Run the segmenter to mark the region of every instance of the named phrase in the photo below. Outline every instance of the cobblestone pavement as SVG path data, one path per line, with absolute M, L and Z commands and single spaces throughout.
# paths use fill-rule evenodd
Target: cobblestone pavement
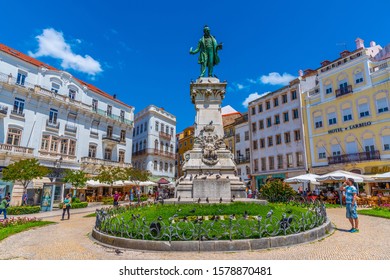
M 390 219 L 385 219 L 360 215 L 360 233 L 349 233 L 350 224 L 345 217 L 345 209 L 328 209 L 328 215 L 337 228 L 331 235 L 319 241 L 282 248 L 254 251 L 204 253 L 194 252 L 146 252 L 120 249 L 124 252 L 117 256 L 114 249 L 96 243 L 89 237 L 96 218 L 86 218 L 85 215 L 94 211 L 98 206 L 93 206 L 86 209 L 74 209 L 71 213 L 71 220 L 60 221 L 61 210 L 34 215 L 49 221 L 53 221 L 57 224 L 29 230 L 12 236 L 0 242 L 2 252 L 0 259 L 61 260 L 113 260 L 118 259 L 127 260 L 131 259 L 138 260 L 150 259 L 155 260 L 162 259 L 195 260 L 222 259 L 252 260 L 259 259 L 284 260 L 288 259 L 295 260 L 353 260 L 390 259 L 390 244 L 388 240 L 390 229 Z

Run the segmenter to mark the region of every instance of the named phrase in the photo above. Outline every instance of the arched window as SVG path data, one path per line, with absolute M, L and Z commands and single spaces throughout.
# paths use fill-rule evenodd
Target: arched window
M 22 130 L 17 128 L 9 128 L 8 131 L 7 140 L 7 144 L 11 145 L 20 146 L 21 140 Z
M 105 150 L 104 157 L 105 160 L 111 160 L 112 156 L 112 150 L 110 148 L 106 148 Z
M 170 147 L 170 152 L 173 153 L 173 144 L 171 144 Z
M 155 148 L 154 146 L 155 150 L 158 150 L 158 141 L 156 138 L 155 143 Z
M 123 150 L 121 150 L 119 151 L 118 162 L 123 163 L 124 163 L 125 159 L 125 151 Z
M 160 167 L 159 170 L 162 171 L 163 171 L 163 163 L 161 160 L 159 166 Z

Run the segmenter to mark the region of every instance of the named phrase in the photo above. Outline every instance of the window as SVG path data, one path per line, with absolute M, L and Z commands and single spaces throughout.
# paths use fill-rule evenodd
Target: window
M 124 110 L 120 110 L 120 118 L 121 122 L 124 122 L 125 118 L 125 111 Z M 145 124 L 145 131 L 146 129 L 146 122 Z
M 364 148 L 366 152 L 374 152 L 375 150 L 375 142 L 373 138 L 368 138 L 370 139 L 364 139 L 363 142 Z
M 270 136 L 267 138 L 268 146 L 269 147 L 273 146 L 273 138 L 274 137 Z
M 167 172 L 168 170 L 168 163 L 165 163 L 164 166 L 164 171 Z
M 266 110 L 269 110 L 271 108 L 270 103 L 270 101 L 266 101 Z
M 173 136 L 174 134 L 174 129 L 172 128 L 170 128 L 171 135 Z
M 261 159 L 261 169 L 262 171 L 266 171 L 266 158 L 264 157 L 262 158 Z
M 315 128 L 319 128 L 323 127 L 323 125 L 322 116 L 316 116 L 314 119 L 315 124 Z
M 278 97 L 276 98 L 274 98 L 273 102 L 274 100 L 274 107 L 277 107 L 279 105 L 279 101 Z
M 107 137 L 112 137 L 113 131 L 113 127 L 111 126 L 107 126 Z
M 299 152 L 296 153 L 297 167 L 302 167 L 303 165 L 303 153 Z
M 75 155 L 76 145 L 76 141 L 74 140 L 69 140 L 69 149 L 68 153 L 69 155 L 73 155 L 73 156 Z
M 169 172 L 171 172 L 172 174 L 173 170 L 173 164 L 171 163 L 169 167 Z
M 301 139 L 301 135 L 300 130 L 295 130 L 294 133 L 294 140 L 296 141 L 300 141 Z
M 331 112 L 333 113 L 329 113 L 328 116 L 328 125 L 333 125 L 337 124 L 336 112 Z
M 92 109 L 93 111 L 97 111 L 98 107 L 98 100 L 94 99 L 92 101 Z
M 140 133 L 143 133 L 143 124 L 141 124 L 140 129 Z
M 13 110 L 12 112 L 19 115 L 23 115 L 23 113 L 25 102 L 24 100 L 19 98 L 15 98 L 14 103 Z
M 11 145 L 20 146 L 21 141 L 21 137 L 22 131 L 21 129 L 14 128 L 10 128 L 8 129 L 7 144 Z
M 282 103 L 284 104 L 288 102 L 287 94 L 283 94 L 282 97 Z
M 159 127 L 159 123 L 157 120 L 155 123 L 155 131 L 158 131 Z
M 73 100 L 75 99 L 76 95 L 76 90 L 72 89 L 69 89 L 69 98 Z
M 283 115 L 284 122 L 289 122 L 289 113 L 288 112 L 284 112 Z
M 26 76 L 27 76 L 27 73 L 19 71 L 17 75 L 17 79 L 16 84 L 20 85 L 24 85 Z
M 54 109 L 51 108 L 49 114 L 49 124 L 51 124 L 56 125 L 57 123 L 58 114 L 58 110 Z
M 370 115 L 369 111 L 369 107 L 368 103 L 363 103 L 358 106 L 359 108 L 359 112 L 360 118 L 366 117 Z
M 389 110 L 388 103 L 386 98 L 380 98 L 382 99 L 377 99 L 376 102 L 378 113 L 388 112 Z
M 390 151 L 390 135 L 386 136 L 382 136 L 383 150 L 386 151 Z
M 333 92 L 332 85 L 327 85 L 326 87 L 325 85 L 325 90 L 326 94 L 329 94 Z
M 59 138 L 54 136 L 51 137 L 50 147 L 50 151 L 53 152 L 58 152 L 59 140 Z
M 56 83 L 52 83 L 51 86 L 51 91 L 55 93 L 59 93 L 58 92 L 60 88 L 60 85 Z
M 42 150 L 49 151 L 50 136 L 48 135 L 43 135 L 42 137 L 41 148 Z
M 290 132 L 285 132 L 284 134 L 284 138 L 285 142 L 284 140 L 285 143 L 290 143 L 291 141 Z
M 60 152 L 62 154 L 67 154 L 68 150 L 68 139 L 61 139 Z
M 259 123 L 259 130 L 265 129 L 264 128 L 264 120 L 260 120 Z
M 338 144 L 335 144 L 331 145 L 331 151 L 333 156 L 337 156 L 341 155 L 341 146 Z
M 254 140 L 253 143 L 253 149 L 256 150 L 257 150 L 258 146 L 257 145 L 257 140 Z
M 349 141 L 351 142 L 346 142 L 346 153 L 349 154 L 353 154 L 358 152 L 358 149 L 356 141 Z
M 125 159 L 125 151 L 121 150 L 120 149 L 118 156 L 118 162 L 123 163 L 124 163 Z
M 248 141 L 249 139 L 249 131 L 245 131 L 245 136 L 244 137 L 245 141 Z
M 111 160 L 112 156 L 112 150 L 110 148 L 106 148 L 104 154 L 104 160 Z
M 237 168 L 237 172 L 238 176 L 241 176 L 241 168 Z
M 277 168 L 279 169 L 283 169 L 283 155 L 277 155 Z
M 269 118 L 267 118 L 266 122 L 267 120 L 267 127 L 271 127 L 272 125 L 272 120 L 270 116 Z
M 259 168 L 259 166 L 258 159 L 254 159 L 254 172 L 258 172 Z
M 361 72 L 356 74 L 355 75 L 355 83 L 358 84 L 363 82 L 363 73 Z
M 280 145 L 282 142 L 281 138 L 281 134 L 279 134 L 275 136 L 276 140 L 276 145 Z
M 251 107 L 251 114 L 254 115 L 256 114 L 256 109 L 255 111 L 256 108 L 255 107 Z
M 323 147 L 319 147 L 317 150 L 318 154 L 318 158 L 321 159 L 326 159 L 326 155 L 325 148 Z
M 252 131 L 255 132 L 256 130 L 256 122 L 253 122 L 252 125 Z
M 280 116 L 279 115 L 275 115 L 274 118 L 275 118 L 274 121 L 275 126 L 276 125 L 280 124 Z
M 260 104 L 258 106 L 258 110 L 259 114 L 261 112 L 263 112 L 263 106 L 264 105 Z
M 120 135 L 120 140 L 121 142 L 125 142 L 126 140 L 126 130 L 121 130 Z
M 173 144 L 171 144 L 170 147 L 170 153 L 173 153 Z M 191 140 L 192 142 L 192 139 Z
M 236 143 L 240 143 L 240 135 L 238 132 L 235 137 L 236 139 Z
M 274 163 L 274 157 L 272 156 L 268 158 L 269 160 L 269 170 L 274 170 L 274 166 L 275 168 Z
M 156 160 L 155 159 L 153 166 L 153 168 L 156 172 L 158 168 L 158 164 Z
M 293 157 L 291 153 L 290 154 L 286 154 L 287 164 L 287 168 L 289 168 L 293 167 Z
M 293 109 L 292 111 L 293 115 L 293 119 L 298 119 L 299 118 L 299 114 L 298 109 Z
M 107 116 L 111 116 L 112 114 L 112 106 L 111 105 L 107 105 L 107 112 L 106 110 Z
M 351 108 L 347 108 L 342 110 L 343 120 L 345 122 L 352 120 L 352 110 Z
M 260 138 L 262 139 L 259 139 L 260 144 L 260 148 L 265 148 L 265 138 Z
M 159 170 L 162 171 L 163 171 L 163 163 L 161 160 L 159 163 Z
M 165 131 L 166 134 L 169 135 L 169 126 L 167 124 Z
M 96 158 L 96 156 L 97 146 L 94 144 L 90 144 L 89 147 L 88 157 L 92 158 Z
M 165 127 L 163 123 L 161 123 L 160 127 L 160 131 L 163 132 L 164 132 L 164 127 Z
M 245 156 L 248 160 L 250 157 L 250 150 L 251 149 L 247 148 L 245 150 Z
M 95 120 L 93 120 L 91 124 L 91 135 L 93 135 L 98 136 L 98 133 L 99 121 Z
M 297 93 L 295 90 L 291 92 L 291 100 L 293 100 L 297 99 Z

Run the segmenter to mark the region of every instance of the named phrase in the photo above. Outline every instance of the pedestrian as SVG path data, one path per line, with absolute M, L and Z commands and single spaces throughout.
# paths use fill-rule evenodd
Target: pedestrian
M 132 188 L 130 191 L 130 204 L 133 202 L 134 198 L 134 193 Z
M 5 196 L 4 200 L 3 198 L 2 200 L 0 196 L 0 215 L 2 212 L 4 215 L 4 220 L 7 219 L 7 208 L 9 205 L 9 201 L 8 203 L 9 197 L 7 196 Z
M 27 204 L 27 194 L 28 193 L 24 192 L 22 198 L 22 206 L 26 206 Z
M 347 178 L 347 179 L 342 185 L 340 188 L 340 191 L 345 191 L 346 212 L 346 216 L 349 220 L 352 226 L 351 230 L 349 230 L 349 232 L 354 233 L 359 232 L 359 222 L 357 212 L 357 189 L 354 185 L 354 179 L 352 178 Z
M 118 192 L 119 191 L 115 191 L 114 196 L 113 195 L 114 200 L 113 204 L 114 206 L 118 206 L 119 204 L 119 200 L 120 196 Z
M 64 220 L 65 212 L 67 212 L 68 217 L 68 221 L 70 218 L 70 214 L 71 200 L 72 202 L 70 194 L 68 193 L 65 198 L 63 202 L 63 208 L 62 219 L 60 220 Z
M 137 198 L 137 203 L 139 204 L 141 201 L 141 192 L 139 188 L 138 187 L 136 192 Z

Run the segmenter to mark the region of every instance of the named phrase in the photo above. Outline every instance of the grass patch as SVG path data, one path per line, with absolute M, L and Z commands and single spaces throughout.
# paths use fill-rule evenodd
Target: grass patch
M 383 218 L 390 219 L 390 211 L 387 209 L 366 209 L 362 210 L 358 210 L 357 212 L 362 215 L 365 215 L 379 217 Z
M 10 226 L 2 228 L 0 228 L 0 241 L 12 235 L 28 230 L 32 228 L 39 227 L 54 223 L 55 222 L 43 221 L 33 221 L 35 222 L 30 222 L 23 224 Z
M 90 214 L 89 214 L 83 217 L 85 218 L 96 217 L 96 213 L 92 213 Z

